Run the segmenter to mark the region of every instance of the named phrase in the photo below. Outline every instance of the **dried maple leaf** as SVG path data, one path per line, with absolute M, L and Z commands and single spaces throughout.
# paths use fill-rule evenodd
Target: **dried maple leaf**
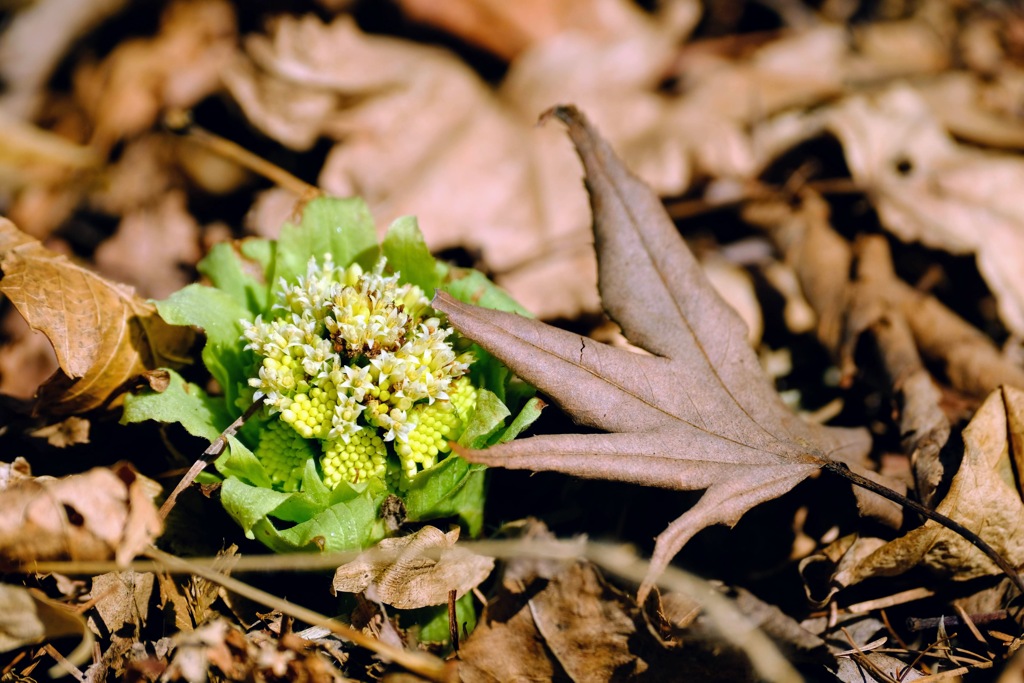
M 640 589 L 641 601 L 668 562 L 697 531 L 717 523 L 734 524 L 749 508 L 782 495 L 835 457 L 845 460 L 862 456 L 871 445 L 866 431 L 831 428 L 804 422 L 785 407 L 746 341 L 747 331 L 737 314 L 717 295 L 651 189 L 630 173 L 574 107 L 552 110 L 566 125 L 584 165 L 594 218 L 595 243 L 599 259 L 599 285 L 606 310 L 631 342 L 654 355 L 642 355 L 605 345 L 532 319 L 466 305 L 440 292 L 433 303 L 459 329 L 549 396 L 577 422 L 609 432 L 604 434 L 538 436 L 464 454 L 469 460 L 508 468 L 558 471 L 578 476 L 610 479 L 681 490 L 708 489 L 699 502 L 658 536 L 649 575 Z
M 10 221 L 0 218 L 0 292 L 7 296 L 32 328 L 45 334 L 54 348 L 61 370 L 39 389 L 40 404 L 53 414 L 66 414 L 85 411 L 101 406 L 127 381 L 149 369 L 165 366 L 181 366 L 194 336 L 189 328 L 170 326 L 157 315 L 153 305 L 136 296 L 130 288 L 111 282 L 47 249 L 39 242 L 17 229 Z

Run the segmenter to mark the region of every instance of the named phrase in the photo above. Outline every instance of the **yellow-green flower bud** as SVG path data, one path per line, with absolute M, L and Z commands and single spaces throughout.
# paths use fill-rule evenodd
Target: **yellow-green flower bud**
M 262 463 L 275 489 L 290 492 L 299 490 L 306 462 L 320 454 L 315 449 L 315 443 L 303 438 L 278 419 L 271 419 L 260 431 L 260 440 L 254 454 Z
M 332 422 L 338 402 L 338 394 L 331 383 L 326 383 L 324 388 L 316 386 L 310 388 L 307 393 L 298 393 L 291 397 L 291 402 L 288 407 L 281 412 L 281 420 L 291 426 L 298 434 L 307 439 L 313 438 L 320 439 L 327 438 L 328 434 L 332 428 Z
M 465 376 L 451 383 L 448 400 L 438 400 L 430 404 L 419 404 L 407 413 L 406 424 L 411 426 L 404 439 L 400 437 L 395 441 L 395 451 L 401 462 L 403 472 L 409 477 L 416 475 L 421 468 L 426 469 L 436 464 L 440 455 L 450 452 L 449 442 L 458 439 L 464 429 L 466 421 L 476 405 L 476 390 Z
M 381 478 L 385 475 L 387 451 L 384 442 L 372 428 L 362 428 L 349 436 L 347 441 L 340 439 L 324 442 L 324 454 L 321 462 L 325 484 L 332 489 L 337 487 L 341 482 L 358 483 L 371 478 Z
M 431 308 L 423 290 L 411 283 L 401 284 L 399 274 L 385 275 L 386 262 L 383 258 L 367 273 L 357 263 L 344 268 L 335 265 L 328 254 L 319 261 L 310 258 L 305 276 L 278 283 L 276 303 L 265 320 L 241 321 L 247 348 L 255 352 L 258 363 L 248 381 L 255 399 L 263 398 L 270 414 L 279 416 L 279 423 L 290 427 L 295 437 L 323 442 L 309 447 L 324 451 L 323 468 L 333 485 L 384 476 L 386 456 L 390 450 L 393 467 L 411 475 L 436 463 L 449 450 L 447 441 L 458 438 L 464 428 L 463 417 L 474 408 L 475 392 L 465 376 L 473 356 L 455 353 L 451 331 Z M 401 465 L 394 465 L 396 451 Z

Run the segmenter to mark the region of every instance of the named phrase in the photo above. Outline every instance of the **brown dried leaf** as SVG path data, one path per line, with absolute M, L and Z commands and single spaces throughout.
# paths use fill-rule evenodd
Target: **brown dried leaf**
M 21 647 L 65 636 L 76 635 L 83 637 L 83 641 L 70 659 L 79 666 L 86 661 L 91 653 L 92 636 L 81 616 L 69 610 L 62 604 L 38 595 L 22 587 L 0 584 L 0 652 L 6 652 Z
M 99 468 L 61 479 L 40 478 L 18 482 L 0 492 L 0 564 L 18 566 L 37 560 L 105 560 L 113 558 L 120 563 L 126 563 L 156 538 L 162 530 L 162 522 L 153 501 L 161 489 L 158 484 L 138 474 L 130 465 L 122 464 L 111 469 Z
M 70 172 L 95 169 L 102 159 L 90 148 L 78 145 L 54 133 L 15 119 L 0 110 L 0 185 L 6 189 L 18 189 L 34 183 L 51 182 L 65 178 Z
M 514 372 L 549 395 L 579 423 L 605 430 L 608 434 L 538 436 L 464 454 L 472 461 L 518 469 L 555 470 L 578 476 L 602 478 L 682 490 L 708 489 L 700 501 L 659 536 L 642 596 L 671 559 L 696 532 L 712 524 L 734 524 L 749 508 L 782 495 L 832 458 L 857 459 L 871 445 L 865 431 L 829 428 L 801 421 L 786 408 L 746 342 L 747 329 L 733 310 L 716 294 L 650 188 L 626 170 L 608 146 L 573 108 L 558 108 L 554 114 L 565 121 L 585 167 L 594 215 L 595 244 L 599 255 L 600 286 L 606 310 L 631 342 L 655 355 L 639 355 L 604 345 L 531 319 L 467 305 L 439 292 L 433 305 L 448 315 L 454 326 L 506 363 Z
M 90 421 L 76 416 L 70 416 L 61 422 L 43 427 L 32 432 L 31 435 L 37 438 L 45 438 L 50 445 L 59 448 L 65 448 L 72 445 L 89 443 Z
M 18 456 L 10 463 L 6 463 L 0 462 L 0 492 L 14 485 L 32 478 L 30 465 L 25 458 Z
M 638 6 L 619 0 L 558 0 L 530 0 L 511 4 L 498 0 L 460 0 L 438 3 L 427 0 L 400 0 L 399 5 L 412 20 L 431 25 L 487 49 L 506 60 L 511 59 L 531 45 L 551 38 L 567 30 L 577 34 L 602 35 L 621 33 L 623 24 L 628 22 L 637 23 L 648 19 Z
M 368 597 L 400 609 L 412 609 L 446 603 L 450 591 L 455 590 L 459 598 L 487 578 L 494 566 L 494 559 L 478 555 L 455 545 L 459 535 L 459 529 L 455 528 L 446 533 L 432 526 L 427 526 L 408 536 L 386 539 L 353 561 L 337 568 L 332 588 L 336 592 L 368 592 Z
M 88 0 L 67 4 L 60 0 L 46 0 L 7 8 L 21 10 L 10 18 L 0 39 L 0 77 L 7 86 L 0 100 L 0 108 L 26 119 L 33 117 L 39 105 L 46 101 L 45 94 L 46 84 L 68 49 L 88 31 L 119 11 L 128 0 Z
M 1017 156 L 984 152 L 955 142 L 931 111 L 926 101 L 907 86 L 898 86 L 873 98 L 851 97 L 832 112 L 829 125 L 842 142 L 853 178 L 870 193 L 883 224 L 900 238 L 957 253 L 975 253 L 979 270 L 996 297 L 1001 320 L 1018 335 L 1024 334 L 1024 268 L 1020 267 L 1019 254 L 1024 252 L 1024 213 L 1015 191 L 1024 181 L 1024 162 Z
M 1024 565 L 1024 506 L 1016 473 L 1024 455 L 1024 392 L 1010 386 L 991 393 L 963 433 L 965 451 L 960 468 L 936 511 L 954 519 L 982 538 L 1014 566 Z M 864 548 L 879 547 L 850 561 L 844 556 L 832 581 L 835 586 L 845 587 L 877 575 L 886 576 L 899 574 L 921 564 L 955 580 L 964 580 L 1002 572 L 990 559 L 964 538 L 933 521 L 929 522 L 886 544 L 867 539 L 856 547 Z
M 23 317 L 11 307 L 0 322 L 0 335 L 7 340 L 0 348 L 0 393 L 27 400 L 34 396 L 39 386 L 57 371 L 58 365 L 54 350 L 44 334 L 31 329 Z
M 941 394 L 921 360 L 910 326 L 899 306 L 893 302 L 892 293 L 898 280 L 894 270 L 888 243 L 882 235 L 865 235 L 857 239 L 857 275 L 849 301 L 846 332 L 841 367 L 854 367 L 854 348 L 860 335 L 868 330 L 874 338 L 881 361 L 900 410 L 900 436 L 904 453 L 911 457 L 918 499 L 929 508 L 935 507 L 934 497 L 943 480 L 945 467 L 940 454 L 950 437 L 951 425 L 941 406 Z
M 854 259 L 851 245 L 833 229 L 829 222 L 827 204 L 817 195 L 804 192 L 800 207 L 795 210 L 785 202 L 774 200 L 748 205 L 744 211 L 744 219 L 768 229 L 772 239 L 795 269 L 802 288 L 819 319 L 817 336 L 836 356 L 841 353 L 846 331 L 851 282 L 849 278 Z M 885 288 L 885 299 L 897 307 L 910 325 L 916 343 L 922 355 L 942 366 L 947 379 L 958 390 L 982 399 L 1003 383 L 1024 388 L 1024 369 L 1007 359 L 987 336 L 932 296 L 918 291 L 900 279 L 892 278 Z
M 125 382 L 149 369 L 165 366 L 177 366 L 188 360 L 183 356 L 192 344 L 193 334 L 189 328 L 168 325 L 157 315 L 154 306 L 136 296 L 131 289 L 107 280 L 53 252 L 17 229 L 10 221 L 0 218 L 0 291 L 8 297 L 32 328 L 45 334 L 53 346 L 62 370 L 39 389 L 39 405 L 55 415 L 82 412 L 102 406 Z
M 555 576 L 540 593 L 526 599 L 532 592 L 518 596 L 504 595 L 499 601 L 489 604 L 476 630 L 460 650 L 460 678 L 466 682 L 502 680 L 560 680 L 568 676 L 568 680 L 616 680 L 616 675 L 638 674 L 645 665 L 630 648 L 630 639 L 637 635 L 635 606 L 604 583 L 591 564 L 576 563 Z
M 220 88 L 220 74 L 232 58 L 237 38 L 236 18 L 233 7 L 223 0 L 177 0 L 168 4 L 161 17 L 157 36 L 124 41 L 99 65 L 80 63 L 75 75 L 76 94 L 90 112 L 95 123 L 94 144 L 104 150 L 121 138 L 134 136 L 151 127 L 161 112 L 169 108 L 187 109 Z
M 638 656 L 630 649 L 630 640 L 637 630 L 634 621 L 621 603 L 629 603 L 605 584 L 594 568 L 588 564 L 577 563 L 557 577 L 542 594 L 530 601 L 530 610 L 537 630 L 551 654 L 572 680 L 612 680 L 618 676 L 629 678 L 642 670 Z
M 150 601 L 154 586 L 154 575 L 150 573 L 139 573 L 132 571 L 113 572 L 94 577 L 92 581 L 92 597 L 95 602 L 96 613 L 103 626 L 103 631 L 97 629 L 98 634 L 117 634 L 117 637 L 134 637 L 140 632 L 148 617 Z M 124 632 L 127 627 L 128 633 Z

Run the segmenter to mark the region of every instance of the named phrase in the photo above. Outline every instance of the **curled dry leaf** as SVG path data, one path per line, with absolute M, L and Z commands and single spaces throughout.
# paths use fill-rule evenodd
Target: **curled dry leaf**
M 224 0 L 176 0 L 167 5 L 160 18 L 160 31 L 151 38 L 141 38 L 122 42 L 99 64 L 80 63 L 75 75 L 76 95 L 91 115 L 95 129 L 93 140 L 95 146 L 105 150 L 120 138 L 132 137 L 153 126 L 161 112 L 172 107 L 187 109 L 219 89 L 221 73 L 232 58 L 238 36 L 234 8 Z
M 0 492 L 18 483 L 31 479 L 31 466 L 25 458 L 18 456 L 10 463 L 0 463 Z
M 513 596 L 488 608 L 481 623 L 460 651 L 460 678 L 468 683 L 498 680 L 543 680 L 560 678 L 556 672 L 565 671 L 573 681 L 627 679 L 645 670 L 649 665 L 632 650 L 631 644 L 642 637 L 634 623 L 638 610 L 634 604 L 605 583 L 590 563 L 577 562 L 556 575 L 544 589 L 527 600 L 525 595 L 517 599 Z M 514 601 L 516 610 L 513 614 L 502 614 Z
M 565 32 L 598 37 L 622 34 L 623 24 L 651 21 L 637 5 L 621 0 L 562 0 L 555 2 L 548 0 L 530 0 L 512 5 L 499 0 L 455 0 L 443 3 L 436 3 L 429 0 L 401 0 L 399 3 L 405 14 L 415 21 L 432 25 L 482 47 L 507 60 L 513 58 L 531 45 L 542 42 Z
M 432 526 L 427 526 L 408 536 L 385 539 L 372 549 L 360 555 L 357 559 L 338 568 L 333 581 L 333 591 L 338 592 L 368 592 L 368 597 L 400 609 L 412 609 L 446 603 L 450 591 L 455 590 L 459 598 L 487 578 L 494 566 L 493 558 L 478 555 L 455 545 L 459 535 L 458 527 L 446 533 Z
M 1024 212 L 1015 192 L 1024 182 L 1024 162 L 1017 156 L 979 151 L 955 142 L 931 111 L 927 102 L 906 85 L 892 88 L 872 99 L 854 96 L 837 107 L 829 117 L 829 126 L 841 140 L 853 178 L 869 192 L 883 224 L 900 238 L 957 253 L 975 253 L 979 270 L 996 298 L 1001 319 L 1015 334 L 1024 335 L 1024 268 L 1020 267 L 1019 255 L 1024 251 Z
M 126 4 L 128 0 L 89 0 L 67 4 L 61 0 L 45 0 L 26 5 L 10 6 L 5 9 L 21 10 L 9 17 L 0 41 L 0 77 L 7 86 L 0 100 L 0 108 L 25 119 L 33 117 L 39 105 L 46 101 L 44 90 L 53 70 L 57 68 L 66 51 L 90 29 L 116 13 Z
M 934 497 L 943 480 L 944 466 L 940 453 L 950 437 L 951 425 L 941 406 L 941 394 L 921 360 L 910 326 L 899 306 L 893 303 L 889 294 L 897 281 L 887 240 L 881 235 L 860 236 L 856 244 L 857 259 L 856 278 L 849 298 L 846 339 L 844 343 L 842 366 L 853 366 L 854 348 L 861 333 L 869 331 L 874 338 L 882 364 L 899 407 L 901 444 L 905 453 L 910 456 L 915 478 L 918 499 L 928 507 L 934 507 Z
M 18 120 L 0 109 L 0 187 L 7 189 L 18 189 L 38 182 L 52 182 L 65 178 L 73 172 L 97 168 L 102 160 L 93 149 L 78 145 L 56 134 Z
M 28 401 L 34 396 L 39 386 L 57 371 L 58 363 L 52 346 L 45 335 L 31 329 L 23 317 L 14 309 L 9 307 L 5 315 L 0 320 L 0 336 L 6 340 L 0 347 L 0 393 L 9 396 Z
M 141 573 L 130 571 L 113 572 L 97 576 L 92 579 L 92 598 L 95 602 L 95 619 L 102 625 L 102 629 L 93 624 L 93 628 L 98 633 L 117 634 L 118 638 L 137 637 L 149 616 L 149 609 L 155 581 L 154 573 Z
M 88 420 L 75 416 L 71 416 L 62 421 L 34 430 L 31 435 L 37 438 L 45 438 L 50 445 L 59 448 L 64 448 L 72 445 L 89 443 L 90 424 Z
M 945 496 L 935 511 L 955 519 L 978 535 L 1007 559 L 1014 566 L 1024 565 L 1024 503 L 1021 498 L 1022 485 L 1017 475 L 1024 464 L 1024 392 L 1010 386 L 991 393 L 963 433 L 965 449 L 962 462 Z M 1001 572 L 992 562 L 965 539 L 933 521 L 927 523 L 888 543 L 875 539 L 860 539 L 851 546 L 848 538 L 838 553 L 829 559 L 838 567 L 831 580 L 835 588 L 850 586 L 872 576 L 887 576 L 899 574 L 921 564 L 958 581 Z
M 743 213 L 745 220 L 768 229 L 771 238 L 795 269 L 799 282 L 818 318 L 817 337 L 834 354 L 839 356 L 852 330 L 847 329 L 852 284 L 848 278 L 855 260 L 852 246 L 830 225 L 827 204 L 817 195 L 807 192 L 802 195 L 800 206 L 795 209 L 787 203 L 775 200 L 748 204 Z M 954 388 L 973 396 L 984 398 L 1000 385 L 1011 384 L 1024 389 L 1024 369 L 1008 360 L 985 334 L 960 317 L 934 297 L 919 291 L 893 276 L 876 295 L 883 296 L 886 304 L 895 307 L 907 321 L 921 355 L 941 366 L 947 379 Z
M 82 638 L 81 643 L 67 659 L 78 667 L 86 662 L 91 654 L 93 638 L 83 618 L 78 614 L 68 610 L 64 604 L 50 600 L 24 588 L 0 583 L 0 653 L 66 636 L 76 635 Z M 50 672 L 51 676 L 58 677 L 67 673 L 59 666 Z
M 0 565 L 22 566 L 33 561 L 60 560 L 107 560 L 112 558 L 122 564 L 129 561 L 156 538 L 163 528 L 153 501 L 160 490 L 159 484 L 138 474 L 130 465 L 123 464 L 108 468 L 96 468 L 85 473 L 60 479 L 40 478 L 20 481 L 0 491 Z
M 167 325 L 157 314 L 153 305 L 136 296 L 131 289 L 105 279 L 46 248 L 39 242 L 18 230 L 10 221 L 0 218 L 0 292 L 7 296 L 32 328 L 45 334 L 54 348 L 61 370 L 39 389 L 37 409 L 45 406 L 48 412 L 59 415 L 86 411 L 104 405 L 129 380 L 150 369 L 165 366 L 177 367 L 187 361 L 185 355 L 194 340 L 190 328 Z
M 592 262 L 574 252 L 552 247 L 585 227 L 585 204 L 568 199 L 576 167 L 563 149 L 562 158 L 570 163 L 550 168 L 538 163 L 529 124 L 506 111 L 481 79 L 454 56 L 437 49 L 361 32 L 351 17 L 341 17 L 326 25 L 312 17 L 281 17 L 268 36 L 253 35 L 246 40 L 246 55 L 224 73 L 225 84 L 253 124 L 289 148 L 306 149 L 323 137 L 337 141 L 320 173 L 319 184 L 326 192 L 339 196 L 358 194 L 366 200 L 377 219 L 386 225 L 401 215 L 416 215 L 432 250 L 461 246 L 479 255 L 490 270 L 505 273 L 531 261 L 550 275 L 554 263 L 571 262 L 574 277 L 556 291 L 528 297 L 512 292 L 522 304 L 539 313 L 571 316 L 583 309 L 596 309 Z M 453 193 L 473 201 L 453 201 Z
M 603 478 L 684 490 L 707 489 L 701 500 L 658 537 L 650 572 L 640 592 L 643 597 L 672 558 L 695 533 L 712 524 L 734 524 L 749 508 L 780 496 L 834 458 L 857 460 L 871 447 L 865 431 L 830 428 L 804 422 L 788 410 L 759 366 L 741 319 L 715 292 L 651 189 L 628 171 L 575 108 L 557 108 L 553 113 L 565 122 L 584 165 L 591 199 L 602 296 L 605 308 L 631 342 L 654 355 L 641 355 L 613 348 L 527 318 L 466 305 L 439 291 L 434 303 L 461 333 L 477 342 L 550 397 L 577 422 L 610 432 L 606 434 L 538 436 L 463 455 L 471 461 L 518 469 L 553 470 L 577 476 Z

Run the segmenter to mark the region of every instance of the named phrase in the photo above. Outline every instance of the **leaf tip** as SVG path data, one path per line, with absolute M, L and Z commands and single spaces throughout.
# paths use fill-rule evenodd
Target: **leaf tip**
M 556 105 L 548 109 L 541 114 L 538 120 L 538 124 L 544 124 L 552 117 L 556 118 L 568 126 L 574 126 L 585 125 L 586 120 L 582 113 L 573 104 L 565 104 L 563 105 Z

